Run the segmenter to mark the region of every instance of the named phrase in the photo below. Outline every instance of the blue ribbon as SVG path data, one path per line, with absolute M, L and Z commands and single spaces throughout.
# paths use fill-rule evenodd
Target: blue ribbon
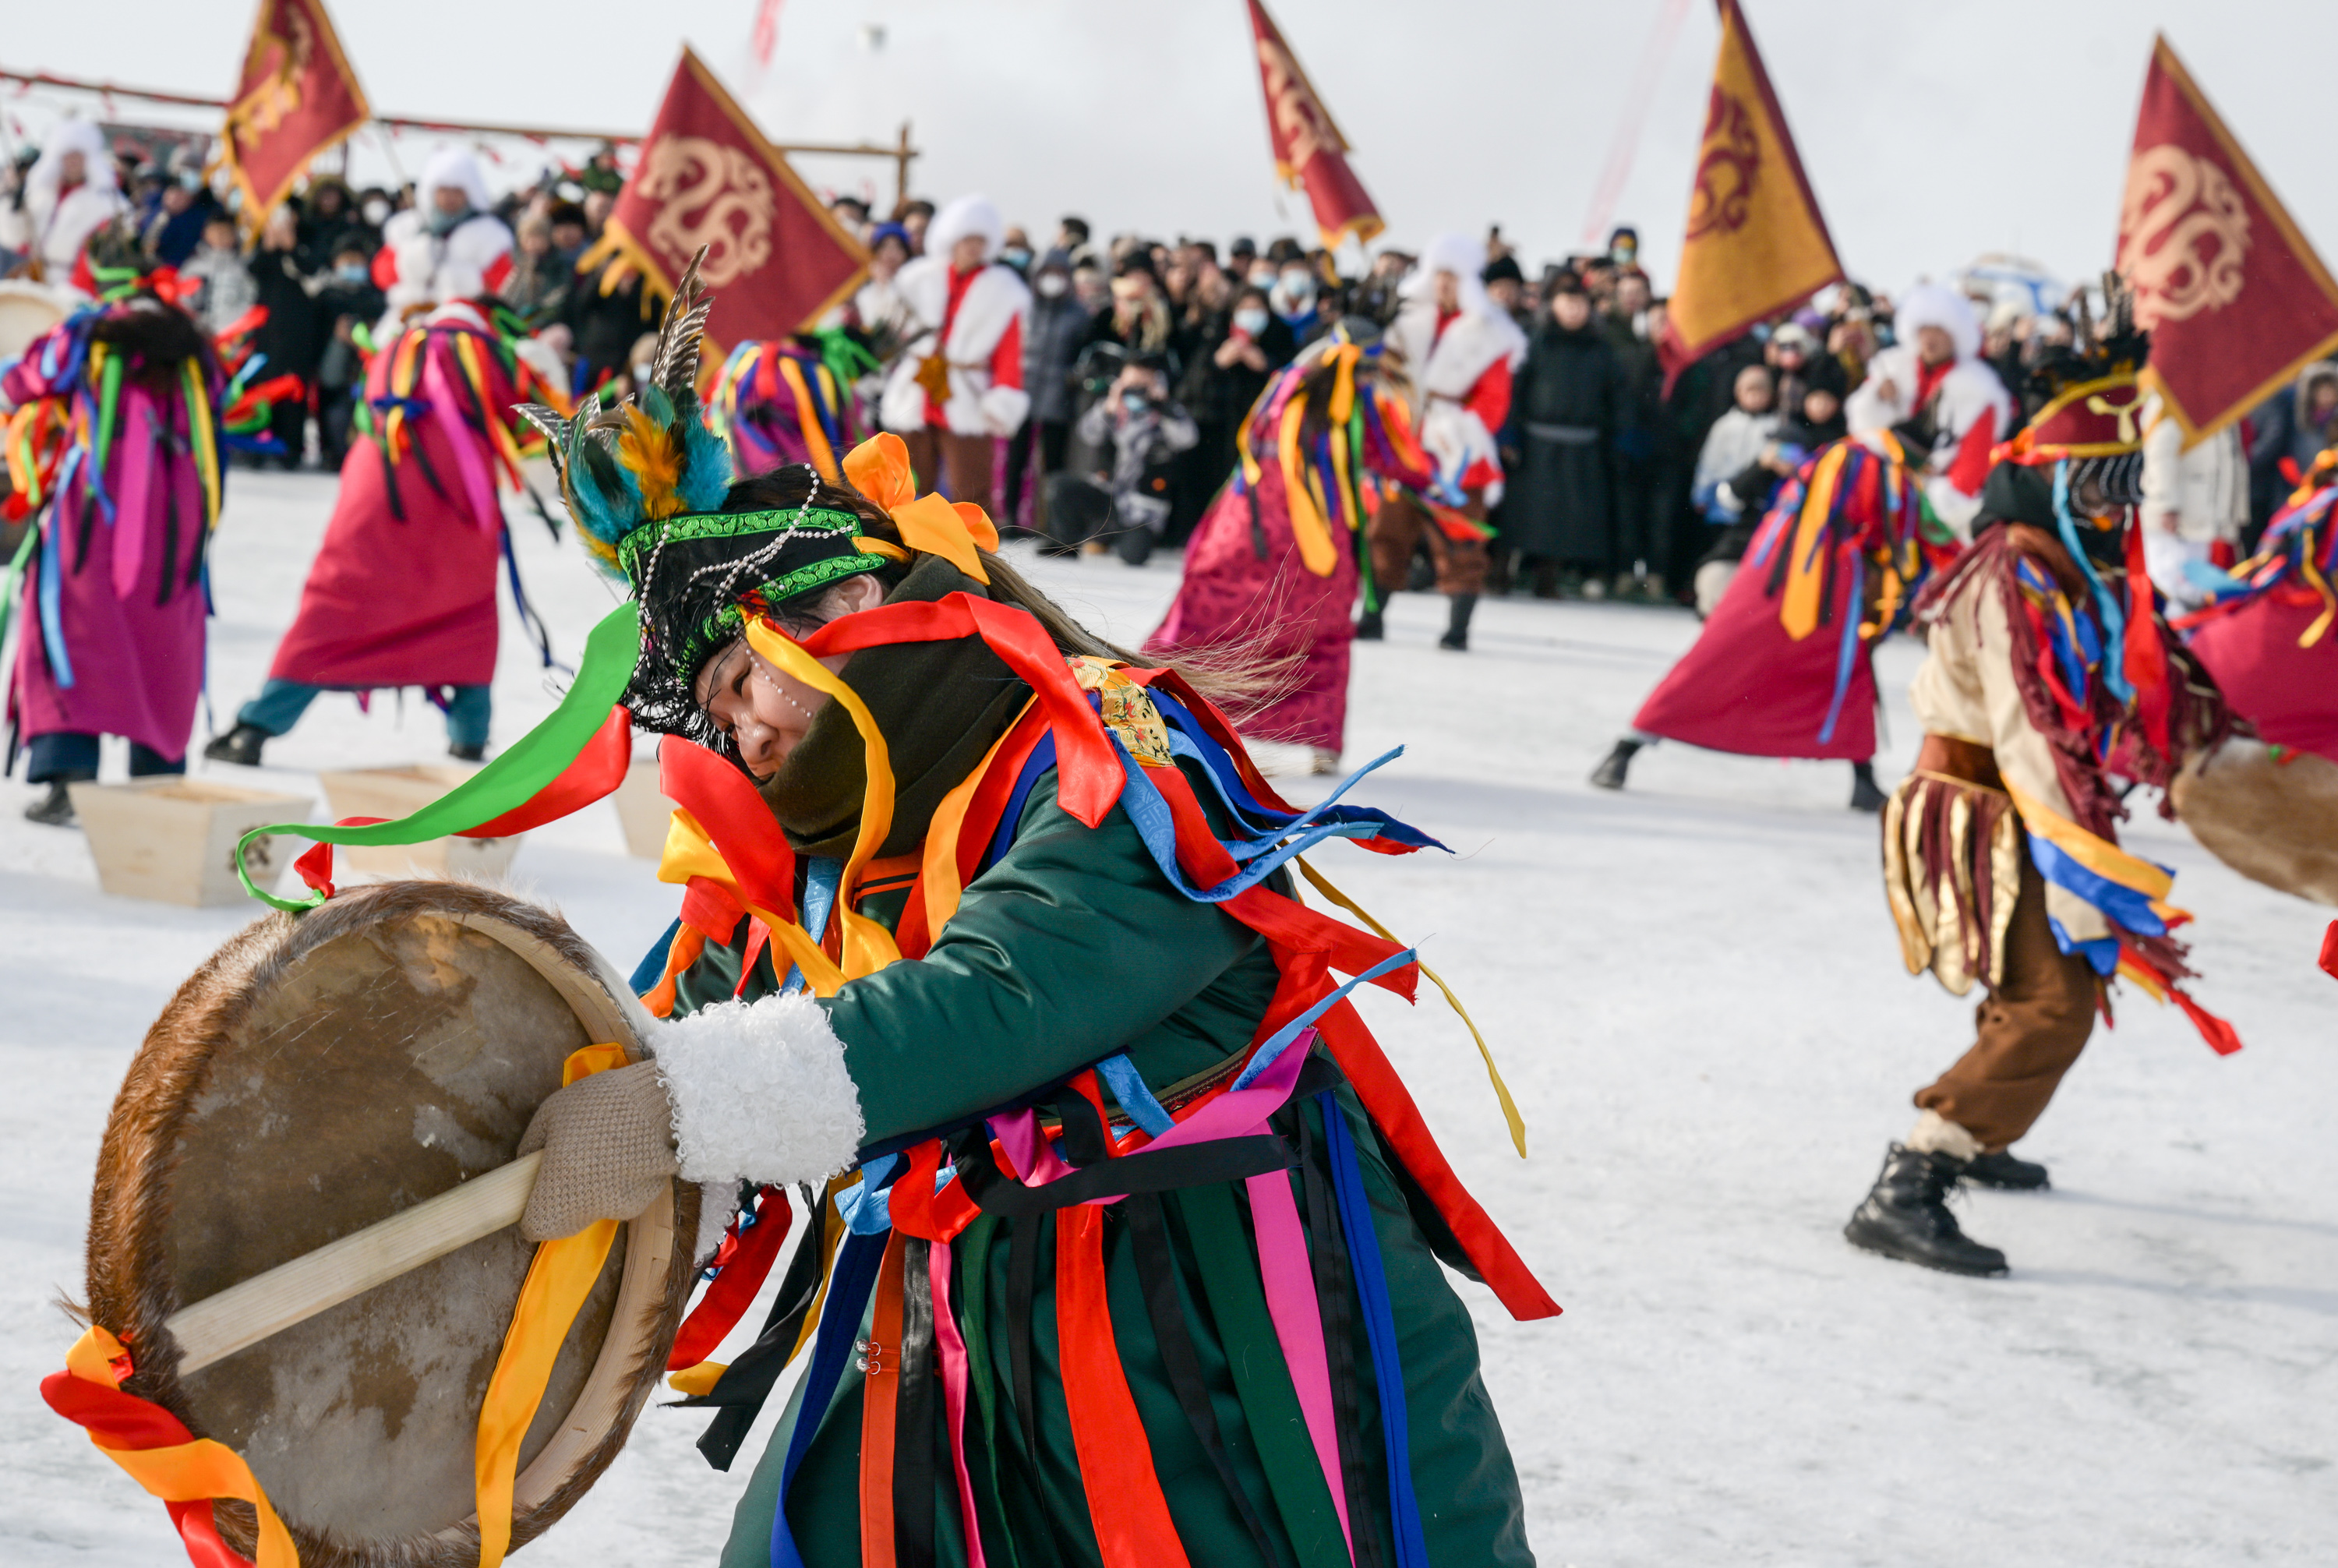
M 2065 546 L 2089 584 L 2091 596 L 2101 623 L 2102 640 L 2106 651 L 2124 648 L 2124 617 L 2117 601 L 2088 559 L 2078 534 L 2075 519 L 2069 508 L 2069 461 L 2066 458 L 2057 463 L 2053 498 L 2059 535 Z M 2107 654 L 2100 660 L 2100 673 L 2113 695 L 2123 706 L 2132 703 L 2136 691 L 2118 667 L 2119 661 Z
M 1350 1128 L 1334 1091 L 1326 1090 L 1315 1096 L 1321 1116 L 1335 1197 L 1351 1263 L 1351 1272 L 1362 1313 L 1380 1402 L 1397 1568 L 1429 1568 L 1429 1559 L 1410 1466 L 1408 1402 L 1391 1300 L 1370 1202 Z
M 839 858 L 813 857 L 807 859 L 807 873 L 802 908 L 802 927 L 816 943 L 826 930 L 840 882 L 845 862 Z M 807 982 L 799 965 L 791 964 L 783 980 L 780 995 L 791 995 L 804 988 Z
M 787 1523 L 787 1497 L 797 1473 L 828 1411 L 854 1343 L 883 1259 L 887 1240 L 879 1236 L 848 1234 L 840 1248 L 810 1367 L 801 1384 L 796 1416 L 776 1495 L 770 1553 L 771 1568 L 807 1568 Z
M 1409 965 L 1417 960 L 1417 949 L 1408 948 L 1360 973 L 1300 1014 L 1262 1045 L 1230 1086 L 1236 1091 L 1249 1086 L 1297 1037 L 1331 1007 L 1346 998 L 1353 990 L 1392 971 Z

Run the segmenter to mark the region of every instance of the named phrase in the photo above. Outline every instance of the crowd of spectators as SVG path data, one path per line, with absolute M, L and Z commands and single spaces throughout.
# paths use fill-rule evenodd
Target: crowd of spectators
M 1636 233 L 1619 227 L 1606 250 L 1527 270 L 1497 227 L 1488 234 L 1487 292 L 1526 332 L 1529 347 L 1499 439 L 1507 473 L 1488 593 L 1694 603 L 1699 563 L 1734 557 L 1785 475 L 1814 447 L 1843 433 L 1842 404 L 1892 335 L 1891 299 L 1856 284 L 1835 287 L 1790 316 L 1761 325 L 1667 378 L 1658 353 L 1667 307 L 1639 264 Z M 1057 506 L 1144 514 L 1151 522 L 1133 555 L 1184 541 L 1236 465 L 1241 422 L 1272 376 L 1343 318 L 1390 322 L 1413 256 L 1385 247 L 1354 277 L 1299 240 L 1099 238 L 1076 215 L 1062 220 L 1044 246 L 1011 226 L 995 257 L 1030 283 L 1034 299 L 1021 342 L 1029 419 L 1007 445 L 992 504 L 1008 522 L 1032 525 Z M 278 461 L 302 463 L 313 418 L 318 462 L 336 466 L 346 448 L 365 341 L 385 313 L 384 229 L 416 194 L 320 175 L 248 237 L 190 149 L 143 163 L 62 138 L 38 165 L 18 162 L 0 196 L 0 270 L 56 270 L 80 243 L 67 230 L 118 218 L 154 263 L 172 266 L 193 289 L 185 302 L 215 334 L 264 306 L 254 344 L 270 375 L 295 374 L 312 389 L 309 402 L 277 408 Z M 634 378 L 653 340 L 639 276 L 614 260 L 585 264 L 623 187 L 613 150 L 494 203 L 515 239 L 499 302 L 565 366 L 577 392 Z M 2200 501 L 2216 485 L 2194 483 L 2182 528 L 2242 548 L 2338 430 L 2338 364 L 2320 363 L 2265 401 L 2231 440 L 2232 503 Z M 909 200 L 883 218 L 847 195 L 830 211 L 871 250 L 867 283 L 823 325 L 855 330 L 881 358 L 908 330 L 890 279 L 921 248 L 933 203 Z M 1984 360 L 2018 397 L 2026 363 L 2071 333 L 2067 317 L 2020 299 L 1979 298 Z M 2161 501 L 2166 532 L 2179 532 L 2178 502 Z

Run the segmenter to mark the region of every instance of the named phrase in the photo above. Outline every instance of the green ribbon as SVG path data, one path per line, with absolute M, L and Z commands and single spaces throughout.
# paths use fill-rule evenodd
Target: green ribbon
M 39 540 L 41 520 L 35 515 L 27 518 L 25 533 L 17 551 L 0 578 L 0 641 L 4 641 L 13 620 L 19 597 L 19 586 L 28 560 Z
M 409 845 L 459 833 L 496 818 L 526 803 L 563 773 L 605 723 L 625 692 L 641 653 L 638 606 L 630 599 L 611 611 L 589 634 L 578 674 L 555 710 L 480 770 L 430 804 L 406 818 L 359 828 L 297 823 L 263 826 L 243 834 L 237 847 L 236 871 L 247 894 L 276 909 L 298 913 L 320 906 L 326 897 L 320 889 L 290 900 L 261 889 L 251 878 L 244 850 L 256 837 L 281 834 L 329 844 L 369 847 Z

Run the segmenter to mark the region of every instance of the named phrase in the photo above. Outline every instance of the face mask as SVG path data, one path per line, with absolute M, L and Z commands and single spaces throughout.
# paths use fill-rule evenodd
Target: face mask
M 1050 272 L 1042 275 L 1036 280 L 1035 289 L 1044 298 L 1054 299 L 1063 296 L 1069 288 L 1068 280 L 1060 273 Z
M 369 276 L 369 270 L 364 262 L 355 262 L 339 266 L 336 270 L 336 275 L 341 281 L 354 285 L 366 283 Z
M 1269 321 L 1269 313 L 1263 308 L 1249 307 L 1233 312 L 1233 321 L 1234 328 L 1254 338 L 1264 332 Z
M 390 214 L 388 204 L 378 198 L 368 201 L 362 206 L 362 215 L 368 223 L 378 226 L 383 223 Z
M 1018 248 L 1007 248 L 1001 252 L 1000 259 L 1005 264 L 1018 270 L 1028 266 L 1034 255 L 1028 249 Z
M 1302 309 L 1311 302 L 1316 291 L 1314 280 L 1307 274 L 1294 272 L 1284 275 L 1279 284 L 1280 292 L 1295 307 Z
M 1247 279 L 1251 285 L 1262 290 L 1272 289 L 1277 280 L 1275 270 L 1270 266 L 1262 265 L 1252 269 Z
M 653 363 L 649 362 L 641 362 L 633 366 L 630 372 L 631 377 L 637 387 L 648 385 L 654 372 Z

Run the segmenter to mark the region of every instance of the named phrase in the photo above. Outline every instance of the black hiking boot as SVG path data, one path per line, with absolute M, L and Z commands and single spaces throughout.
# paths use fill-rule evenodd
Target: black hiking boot
M 1354 635 L 1357 640 L 1384 641 L 1384 622 L 1382 612 L 1378 609 L 1367 609 L 1361 613 L 1355 627 Z
M 250 767 L 260 766 L 262 747 L 271 737 L 270 733 L 252 724 L 239 722 L 231 731 L 214 738 L 204 749 L 206 759 Z
M 1844 1235 L 1855 1247 L 1947 1272 L 1977 1277 L 2002 1276 L 2009 1271 L 2004 1253 L 1967 1238 L 1944 1202 L 1963 1168 L 1953 1157 L 1913 1150 L 1894 1142 L 1890 1149 L 1875 1185 L 1845 1227 Z
M 69 792 L 68 780 L 55 779 L 48 782 L 49 794 L 25 808 L 24 817 L 30 821 L 49 826 L 73 827 L 77 825 L 77 818 Z
M 450 743 L 447 755 L 462 761 L 475 763 L 484 761 L 485 745 L 471 745 Z
M 1478 595 L 1470 593 L 1450 595 L 1449 629 L 1439 641 L 1439 647 L 1449 651 L 1464 652 L 1468 651 L 1468 629 Z
M 2044 1191 L 2051 1188 L 2047 1166 L 2023 1160 L 2006 1151 L 1983 1153 L 1964 1163 L 1959 1173 L 1962 1180 L 1996 1190 L 2025 1191 Z
M 1849 806 L 1852 809 L 1872 813 L 1881 812 L 1889 797 L 1876 784 L 1871 761 L 1861 761 L 1852 763 L 1854 780 Z
M 1626 786 L 1629 764 L 1644 742 L 1626 737 L 1619 740 L 1589 777 L 1589 781 L 1596 787 L 1612 790 L 1620 790 Z

